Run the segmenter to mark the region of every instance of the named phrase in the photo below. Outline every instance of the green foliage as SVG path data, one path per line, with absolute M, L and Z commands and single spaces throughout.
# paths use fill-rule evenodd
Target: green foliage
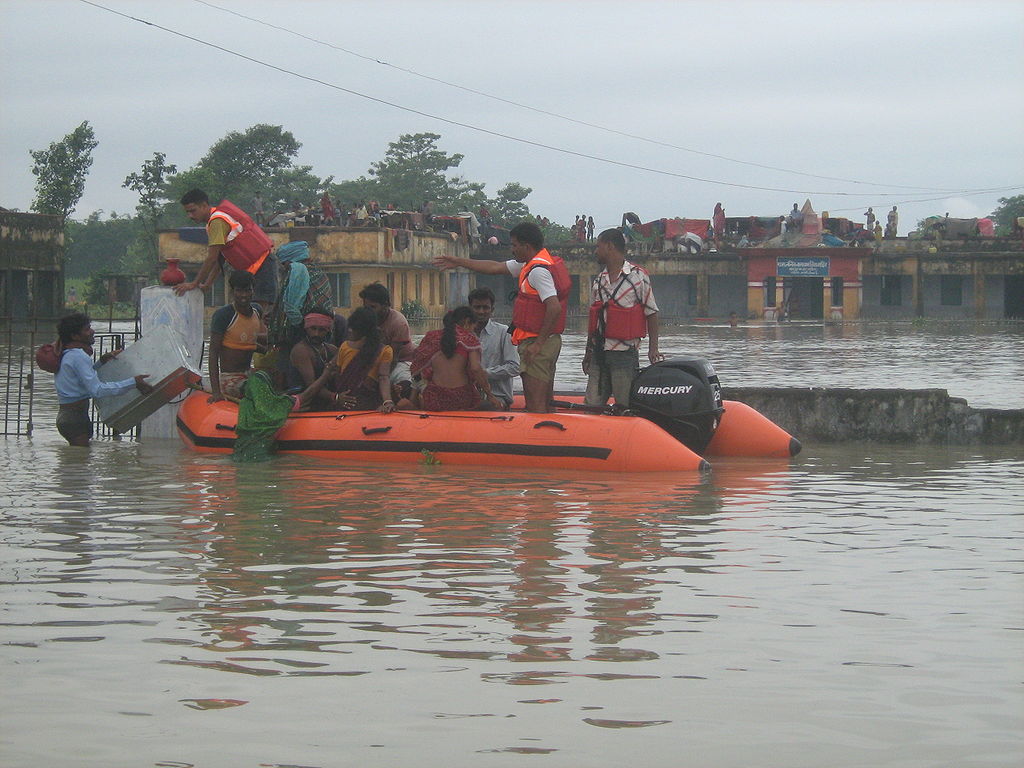
M 475 212 L 484 204 L 490 209 L 495 223 L 516 222 L 530 216 L 524 200 L 531 190 L 515 182 L 507 183 L 493 200 L 487 197 L 484 183 L 474 182 L 449 172 L 458 167 L 464 158 L 463 154 L 448 154 L 438 148 L 439 134 L 432 133 L 402 134 L 387 146 L 384 159 L 371 164 L 368 175 L 328 185 L 332 197 L 340 199 L 343 206 L 351 206 L 360 201 L 377 200 L 382 207 L 392 203 L 398 210 L 418 210 L 425 201 L 430 201 L 435 214 L 453 214 L 465 211 Z
M 496 196 L 490 203 L 488 207 L 495 223 L 501 226 L 510 227 L 530 217 L 530 211 L 524 200 L 532 191 L 530 187 L 525 187 L 516 182 L 509 182 L 499 190 Z
M 436 466 L 441 465 L 441 461 L 433 452 L 428 449 L 421 449 L 421 464 L 425 466 Z
M 139 202 L 136 209 L 138 216 L 154 223 L 158 220 L 162 206 L 162 202 L 166 200 L 166 187 L 168 178 L 175 173 L 177 169 L 175 165 L 165 163 L 166 155 L 160 152 L 154 152 L 153 158 L 144 162 L 140 173 L 131 173 L 124 180 L 122 187 L 136 192 L 139 196 Z
M 86 120 L 59 142 L 54 142 L 45 150 L 29 150 L 34 162 L 32 173 L 37 177 L 35 189 L 37 195 L 31 207 L 35 212 L 59 215 L 65 221 L 75 208 L 84 191 L 85 180 L 92 163 L 92 151 L 98 144 L 91 126 Z
M 88 278 L 84 295 L 84 300 L 87 305 L 100 305 L 108 303 L 108 285 L 106 280 L 98 275 Z
M 143 223 L 136 218 L 125 216 L 120 217 L 114 212 L 107 221 L 101 219 L 103 211 L 96 211 L 89 215 L 83 223 L 72 220 L 66 221 L 66 276 L 72 278 L 86 278 L 101 272 L 114 272 L 137 271 L 127 257 L 131 246 L 144 232 Z
M 1007 236 L 1013 232 L 1013 227 L 1015 220 L 1019 217 L 1024 216 L 1024 195 L 1019 195 L 1007 198 L 999 198 L 1000 205 L 989 215 L 995 220 L 997 227 L 997 234 Z
M 292 167 L 293 160 L 301 146 L 291 132 L 284 130 L 282 126 L 258 124 L 241 133 L 234 130 L 214 144 L 200 162 L 199 166 L 210 170 L 225 191 L 231 191 L 235 188 L 242 187 L 254 191 L 276 175 Z
M 383 160 L 372 163 L 369 172 L 376 179 L 378 192 L 377 199 L 395 204 L 398 209 L 417 210 L 426 199 L 432 202 L 439 208 L 450 200 L 451 192 L 446 172 L 459 166 L 463 158 L 461 154 L 448 155 L 436 147 L 440 135 L 432 133 L 402 134 L 397 141 L 389 144 Z
M 426 310 L 422 302 L 416 299 L 402 301 L 401 312 L 408 320 L 421 320 L 426 317 Z
M 184 224 L 187 220 L 177 202 L 184 193 L 194 188 L 205 190 L 214 204 L 224 198 L 230 199 L 243 208 L 248 208 L 257 191 L 262 194 L 268 213 L 280 203 L 289 208 L 296 199 L 308 205 L 315 203 L 325 182 L 313 174 L 310 166 L 294 166 L 293 162 L 301 145 L 290 132 L 279 126 L 260 124 L 241 132 L 231 132 L 211 146 L 206 155 L 195 166 L 168 178 L 165 195 L 175 221 Z
M 574 239 L 574 238 L 569 228 L 551 221 L 547 226 L 540 226 L 546 244 L 550 244 L 568 242 Z
M 168 177 L 176 172 L 176 165 L 165 163 L 165 153 L 154 152 L 153 158 L 144 162 L 140 173 L 129 174 L 121 185 L 139 194 L 139 202 L 136 207 L 137 216 L 144 230 L 128 248 L 126 260 L 126 265 L 133 271 L 144 273 L 154 273 L 158 259 L 157 231 L 163 211 L 163 201 L 166 201 L 166 189 Z

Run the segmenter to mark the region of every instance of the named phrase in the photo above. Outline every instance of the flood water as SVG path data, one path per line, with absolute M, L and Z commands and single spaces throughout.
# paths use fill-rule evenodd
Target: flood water
M 792 461 L 717 459 L 709 475 L 614 477 L 432 466 L 332 465 L 289 455 L 261 465 L 235 465 L 228 457 L 191 455 L 173 442 L 97 442 L 89 451 L 67 447 L 52 428 L 52 395 L 41 390 L 36 434 L 0 441 L 0 608 L 0 764 L 7 766 L 681 766 L 1019 766 L 1024 760 L 1024 460 L 1020 448 L 810 444 Z M 887 356 L 902 386 L 942 386 L 980 406 L 1020 407 L 1021 327 L 995 327 L 984 333 L 882 333 L 793 326 L 784 329 L 687 327 L 667 332 L 664 349 L 708 356 L 728 384 L 851 386 Z M 938 383 L 947 373 L 972 379 L 962 391 Z M 581 350 L 570 340 L 564 371 Z M 859 386 L 893 386 L 878 377 Z

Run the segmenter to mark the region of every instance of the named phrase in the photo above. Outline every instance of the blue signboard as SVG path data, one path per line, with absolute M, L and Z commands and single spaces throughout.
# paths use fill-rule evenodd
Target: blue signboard
M 777 258 L 777 276 L 803 277 L 825 277 L 829 276 L 830 261 L 829 257 L 792 257 L 790 258 Z

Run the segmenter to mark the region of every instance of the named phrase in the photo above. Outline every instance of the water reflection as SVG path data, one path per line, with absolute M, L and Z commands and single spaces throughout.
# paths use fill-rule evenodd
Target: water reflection
M 496 473 L 366 468 L 340 470 L 282 456 L 268 485 L 265 467 L 235 465 L 222 459 L 186 464 L 182 485 L 187 506 L 196 514 L 182 522 L 192 550 L 202 553 L 199 594 L 202 608 L 188 616 L 206 639 L 200 647 L 207 651 L 336 651 L 347 643 L 386 643 L 447 659 L 499 659 L 520 662 L 568 660 L 576 656 L 607 662 L 658 658 L 656 653 L 621 646 L 622 642 L 657 631 L 658 574 L 676 568 L 701 573 L 713 557 L 715 542 L 709 538 L 721 510 L 722 489 L 697 476 L 607 480 L 541 476 L 526 480 Z M 779 465 L 745 464 L 724 472 L 724 479 L 735 483 L 737 499 L 782 482 Z M 274 659 L 278 674 L 311 675 L 306 665 Z M 409 610 L 426 611 L 432 621 L 410 623 Z
M 544 754 L 559 765 L 620 765 L 643 750 L 648 765 L 676 765 L 680 748 L 708 755 L 711 764 L 753 764 L 785 731 L 796 752 L 843 766 L 878 762 L 874 747 L 836 755 L 837 739 L 875 745 L 881 731 L 913 761 L 928 763 L 937 751 L 962 764 L 982 748 L 998 762 L 1020 753 L 1013 723 L 988 713 L 1009 711 L 1020 685 L 1005 671 L 1019 659 L 1023 464 L 1013 449 L 950 449 L 856 445 L 813 447 L 794 461 L 724 460 L 709 474 L 626 478 L 445 467 L 329 466 L 291 455 L 257 467 L 183 452 L 173 445 L 103 443 L 83 452 L 43 439 L 0 444 L 0 469 L 7 480 L 0 513 L 5 683 L 22 693 L 2 708 L 12 765 L 46 764 L 43 734 L 54 733 L 112 765 L 124 754 L 147 755 L 139 764 L 218 764 L 227 753 L 249 764 L 336 765 L 340 756 L 369 764 L 436 764 L 467 764 L 477 754 Z

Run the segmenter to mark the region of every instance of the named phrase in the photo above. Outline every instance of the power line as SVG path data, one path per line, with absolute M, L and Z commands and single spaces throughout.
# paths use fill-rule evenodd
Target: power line
M 384 60 L 310 36 L 289 28 L 279 25 L 203 0 L 193 0 L 197 3 L 299 38 L 407 74 L 495 101 L 582 126 L 663 147 L 748 166 L 769 170 L 824 180 L 908 190 L 917 190 L 917 194 L 933 192 L 956 192 L 951 189 L 871 182 L 810 173 L 743 160 L 699 150 L 589 122 L 531 105 L 504 98 L 500 96 L 394 64 Z
M 804 195 L 851 197 L 892 197 L 902 195 L 906 192 L 836 192 L 767 187 L 705 178 L 639 165 L 543 143 L 507 134 L 409 107 L 288 69 L 182 32 L 110 8 L 88 0 L 78 0 L 85 4 L 135 22 L 140 23 L 269 69 L 389 107 L 458 127 L 530 146 L 628 169 L 637 170 L 669 177 L 728 187 Z M 1024 184 L 985 189 L 949 190 L 949 194 L 970 195 L 1020 189 Z

